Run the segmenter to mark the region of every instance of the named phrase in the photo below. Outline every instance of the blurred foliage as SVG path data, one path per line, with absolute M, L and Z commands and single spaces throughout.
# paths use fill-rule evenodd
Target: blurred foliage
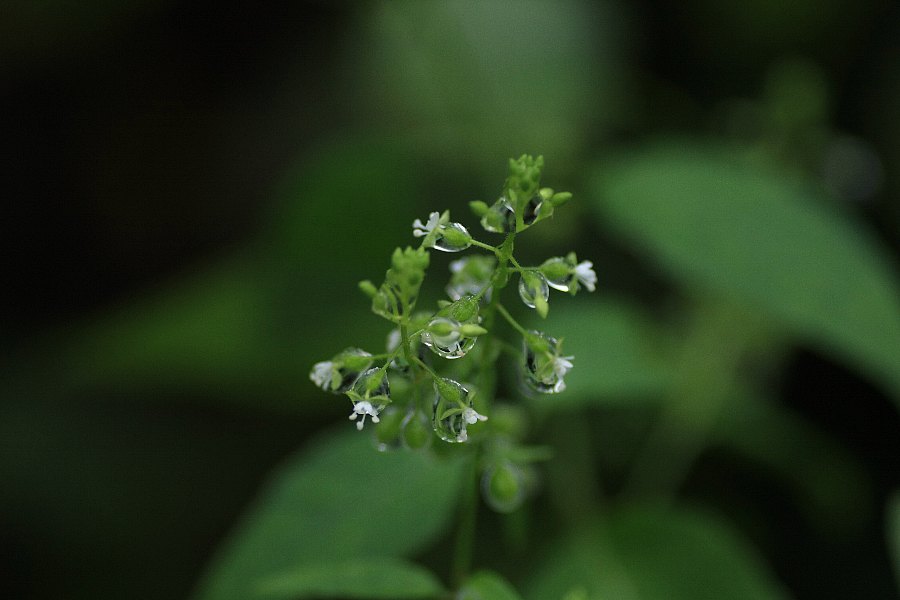
M 351 330 L 364 348 L 379 351 L 387 334 L 354 284 L 381 276 L 392 248 L 412 242 L 409 223 L 445 204 L 475 233 L 465 202 L 493 199 L 506 157 L 542 152 L 559 185 L 576 192 L 564 213 L 529 242 L 550 254 L 564 241 L 594 263 L 601 280 L 591 303 L 556 299 L 546 326 L 576 356 L 565 394 L 522 402 L 507 372 L 506 398 L 530 408 L 530 438 L 555 449 L 531 505 L 501 518 L 482 507 L 476 539 L 480 571 L 462 583 L 461 598 L 493 599 L 889 597 L 900 589 L 900 299 L 897 264 L 900 180 L 899 12 L 886 2 L 712 3 L 483 1 L 301 4 L 265 19 L 233 4 L 211 7 L 152 2 L 82 6 L 17 3 L 0 26 L 0 65 L 11 67 L 10 122 L 25 113 L 22 139 L 8 157 L 28 166 L 11 204 L 35 221 L 6 218 L 8 254 L 51 283 L 32 288 L 13 277 L 0 378 L 0 539 L 11 567 L 10 598 L 183 597 L 194 584 L 194 598 L 435 598 L 444 595 L 462 466 L 450 456 L 437 462 L 413 453 L 378 454 L 357 431 L 319 434 L 331 421 L 346 424 L 346 403 L 320 393 L 307 379 L 311 364 L 342 349 Z M 193 211 L 208 240 L 196 251 L 179 239 L 192 226 L 174 222 L 155 235 L 146 230 Z M 131 273 L 119 280 L 89 262 L 101 258 Z M 433 277 L 422 294 L 441 297 L 443 282 Z M 262 477 L 279 461 L 253 502 L 244 507 Z M 207 557 L 234 519 L 238 523 L 212 558 Z M 169 265 L 144 265 L 174 247 Z M 193 155 L 203 155 L 215 168 L 199 169 Z
M 196 597 L 210 600 L 247 597 L 281 588 L 293 577 L 299 591 L 303 585 L 296 574 L 279 575 L 294 565 L 305 566 L 313 561 L 322 565 L 319 573 L 307 573 L 307 586 L 317 589 L 336 578 L 336 568 L 347 559 L 392 558 L 419 550 L 448 524 L 460 482 L 459 464 L 439 464 L 412 453 L 380 454 L 375 452 L 368 438 L 344 431 L 340 436 L 333 436 L 314 449 L 297 457 L 276 473 L 272 487 L 250 511 L 220 554 Z M 395 584 L 394 580 L 385 577 L 381 581 L 385 588 Z M 286 595 L 300 592 L 287 588 Z

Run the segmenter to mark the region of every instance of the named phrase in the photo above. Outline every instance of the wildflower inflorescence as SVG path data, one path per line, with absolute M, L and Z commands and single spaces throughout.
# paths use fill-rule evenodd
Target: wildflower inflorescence
M 474 239 L 464 225 L 450 220 L 449 211 L 430 213 L 425 221 L 414 219 L 411 234 L 421 240 L 419 247 L 396 248 L 381 286 L 363 280 L 358 286 L 371 299 L 373 312 L 391 322 L 385 353 L 373 354 L 352 346 L 312 367 L 309 379 L 323 390 L 347 396 L 352 404 L 350 418 L 363 431 L 367 419 L 376 426 L 375 436 L 380 450 L 404 446 L 415 449 L 427 447 L 434 436 L 447 443 L 468 445 L 479 449 L 479 465 L 483 472 L 482 487 L 489 504 L 500 511 L 512 510 L 522 501 L 530 457 L 539 455 L 519 445 L 522 432 L 505 421 L 489 421 L 496 392 L 496 363 L 502 350 L 518 357 L 523 391 L 551 395 L 565 390 L 565 376 L 573 367 L 573 356 L 564 356 L 561 339 L 521 326 L 500 301 L 501 293 L 513 277 L 518 277 L 518 294 L 523 304 L 545 319 L 549 310 L 550 288 L 575 295 L 581 288 L 594 291 L 598 280 L 591 261 L 579 261 L 574 253 L 550 258 L 538 266 L 522 266 L 512 254 L 517 234 L 546 219 L 571 198 L 571 194 L 539 187 L 544 158 L 525 155 L 509 162 L 509 175 L 497 200 L 492 205 L 479 201 L 469 203 L 485 231 L 504 236 L 498 246 Z M 454 253 L 473 248 L 483 251 L 450 262 L 450 279 L 445 289 L 448 299 L 438 301 L 436 311 L 418 311 L 419 292 L 429 266 L 431 250 Z M 497 336 L 497 314 L 521 337 L 521 350 Z

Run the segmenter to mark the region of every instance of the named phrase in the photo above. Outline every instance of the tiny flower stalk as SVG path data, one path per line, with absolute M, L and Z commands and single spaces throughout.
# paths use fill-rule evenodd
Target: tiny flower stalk
M 374 355 L 354 346 L 313 365 L 308 375 L 313 384 L 327 392 L 346 395 L 352 405 L 349 417 L 359 431 L 369 430 L 377 450 L 439 453 L 438 448 L 468 456 L 472 476 L 462 491 L 462 521 L 451 571 L 461 579 L 469 570 L 479 489 L 486 504 L 498 512 L 513 512 L 526 501 L 537 473 L 528 463 L 536 456 L 545 456 L 547 451 L 523 445 L 527 419 L 526 406 L 515 400 L 515 389 L 504 390 L 511 402 L 496 404 L 498 393 L 504 391 L 497 378 L 499 357 L 508 353 L 516 355 L 527 392 L 552 395 L 565 391 L 565 377 L 574 366 L 574 357 L 563 354 L 561 340 L 521 325 L 500 300 L 509 283 L 516 283 L 520 301 L 542 318 L 549 316 L 550 289 L 575 294 L 582 289 L 595 291 L 598 279 L 590 260 L 579 261 L 574 253 L 551 257 L 536 265 L 522 265 L 515 255 L 516 243 L 527 230 L 547 220 L 571 199 L 571 194 L 542 186 L 543 158 L 525 155 L 509 161 L 509 173 L 493 202 L 473 201 L 469 205 L 489 239 L 477 240 L 462 223 L 451 221 L 449 211 L 429 213 L 427 218 L 412 221 L 412 238 L 419 241 L 418 247 L 397 247 L 381 283 L 364 280 L 357 285 L 370 302 L 372 312 L 390 323 L 384 329 L 386 353 Z M 449 279 L 444 287 L 447 297 L 429 305 L 421 297 L 433 251 L 465 254 L 449 263 Z

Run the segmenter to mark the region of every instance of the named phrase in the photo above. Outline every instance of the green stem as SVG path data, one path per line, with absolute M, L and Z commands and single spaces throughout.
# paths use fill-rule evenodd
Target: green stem
M 470 243 L 475 246 L 483 249 L 488 250 L 496 254 L 500 251 L 497 247 L 481 242 L 472 238 Z
M 413 356 L 411 360 L 417 364 L 417 365 L 430 374 L 433 378 L 438 379 L 441 377 L 417 356 Z
M 527 336 L 527 332 L 509 313 L 501 304 L 497 303 L 496 306 L 497 311 L 501 314 L 508 323 L 517 331 L 524 336 Z
M 467 577 L 471 569 L 477 518 L 478 498 L 478 463 L 477 452 L 470 457 L 467 477 L 468 481 L 464 481 L 460 503 L 459 512 L 460 516 L 458 526 L 452 566 L 452 579 L 455 588 L 459 588 Z

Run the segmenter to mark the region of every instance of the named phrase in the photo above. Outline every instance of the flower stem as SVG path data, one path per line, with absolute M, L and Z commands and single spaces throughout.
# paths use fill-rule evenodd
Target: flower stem
M 477 452 L 469 456 L 470 463 L 467 467 L 466 479 L 463 483 L 460 501 L 459 514 L 460 514 L 454 551 L 451 576 L 455 588 L 459 588 L 467 577 L 471 569 L 473 551 L 477 517 L 478 499 L 478 459 Z
M 496 306 L 497 311 L 501 314 L 508 323 L 517 331 L 524 336 L 528 334 L 526 331 L 509 313 L 501 304 L 497 303 Z

